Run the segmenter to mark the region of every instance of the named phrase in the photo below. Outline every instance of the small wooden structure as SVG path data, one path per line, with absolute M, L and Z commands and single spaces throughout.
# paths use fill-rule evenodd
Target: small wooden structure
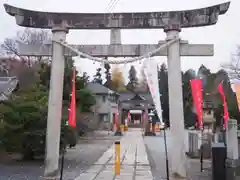
M 129 93 L 121 93 L 119 98 L 118 107 L 119 107 L 120 119 L 122 123 L 123 124 L 128 115 L 129 112 L 130 114 L 131 119 L 129 122 L 129 126 L 132 127 L 141 127 L 144 122 L 144 114 L 150 112 L 154 107 L 153 103 L 152 98 L 149 92 L 143 93 L 131 92 L 127 92 Z

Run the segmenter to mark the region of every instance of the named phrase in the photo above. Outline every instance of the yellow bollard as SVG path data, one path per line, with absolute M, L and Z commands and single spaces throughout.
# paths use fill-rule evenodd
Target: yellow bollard
M 120 174 L 120 141 L 116 141 L 115 144 L 115 174 L 118 175 Z

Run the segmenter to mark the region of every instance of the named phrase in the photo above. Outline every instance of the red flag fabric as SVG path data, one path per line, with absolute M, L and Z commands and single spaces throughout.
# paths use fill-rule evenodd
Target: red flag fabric
M 114 115 L 115 113 L 114 118 L 114 131 L 117 131 L 118 119 L 118 109 L 116 107 L 115 111 Z
M 76 73 L 75 68 L 73 71 L 72 84 L 71 102 L 69 112 L 69 117 L 68 122 L 69 126 L 73 127 L 74 129 L 76 126 L 76 100 L 75 89 L 75 85 Z
M 190 80 L 191 88 L 192 90 L 193 102 L 196 108 L 196 112 L 198 117 L 198 126 L 201 130 L 203 127 L 203 120 L 202 122 L 203 116 L 203 101 L 202 84 L 202 80 L 200 79 L 193 79 L 195 80 Z
M 115 109 L 115 123 L 117 126 L 118 122 L 118 109 Z
M 224 90 L 221 82 L 218 86 L 218 89 L 220 94 L 222 98 L 224 111 L 224 128 L 226 128 L 226 124 L 229 118 L 228 108 L 226 100 L 226 95 L 225 97 Z
M 131 116 L 130 112 L 128 112 L 128 116 L 127 117 L 130 122 L 131 120 Z

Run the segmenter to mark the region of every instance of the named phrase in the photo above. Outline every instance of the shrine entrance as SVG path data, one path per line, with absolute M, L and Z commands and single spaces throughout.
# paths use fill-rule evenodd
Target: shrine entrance
M 129 110 L 130 116 L 130 123 L 133 124 L 137 124 L 135 125 L 140 124 L 141 124 L 144 118 L 143 119 L 144 112 L 143 114 L 143 110 Z
M 185 179 L 187 176 L 187 167 L 181 164 L 187 164 L 187 160 L 185 154 L 185 137 L 181 71 L 180 56 L 213 56 L 214 49 L 212 44 L 190 44 L 186 41 L 181 40 L 179 34 L 183 28 L 191 28 L 215 25 L 221 15 L 225 14 L 229 8 L 230 2 L 212 6 L 199 9 L 177 11 L 152 12 L 106 13 L 61 13 L 37 11 L 28 10 L 4 4 L 5 11 L 11 16 L 14 16 L 17 25 L 25 27 L 51 29 L 53 34 L 52 44 L 44 46 L 41 44 L 35 47 L 30 44 L 25 48 L 25 52 L 17 54 L 29 56 L 52 56 L 51 74 L 47 126 L 46 149 L 46 161 L 44 175 L 49 179 L 56 178 L 58 174 L 59 156 L 59 149 L 61 129 L 61 122 L 62 114 L 57 112 L 61 112 L 62 108 L 63 82 L 65 61 L 65 57 L 79 56 L 84 57 L 97 62 L 112 64 L 125 64 L 143 60 L 155 56 L 167 56 L 168 62 L 168 79 L 169 101 L 169 113 L 171 124 L 172 143 L 178 150 L 173 149 L 170 151 L 171 159 L 171 176 Z M 70 29 L 116 29 L 119 33 L 121 29 L 155 29 L 163 29 L 166 34 L 166 39 L 156 44 L 130 44 L 92 45 L 83 45 L 77 46 L 69 45 L 66 41 L 66 36 Z M 148 104 L 145 99 L 134 100 L 129 99 L 120 103 L 120 109 L 126 109 L 130 110 L 137 109 L 143 109 L 147 112 L 151 108 L 152 104 Z M 118 60 L 104 59 L 98 57 L 134 57 L 129 59 Z M 155 103 L 158 110 L 160 115 L 159 104 Z M 153 91 L 154 99 L 160 97 L 155 97 L 155 91 Z M 151 89 L 159 87 L 157 85 Z M 122 107 L 126 104 L 126 108 Z
M 128 123 L 129 127 L 141 127 L 146 119 L 146 116 L 154 107 L 153 101 L 150 93 L 149 92 L 141 93 L 132 92 L 130 93 L 124 93 L 120 94 L 119 105 L 119 110 L 121 113 L 121 122 L 124 123 L 126 119 L 130 116 L 130 120 L 128 120 Z

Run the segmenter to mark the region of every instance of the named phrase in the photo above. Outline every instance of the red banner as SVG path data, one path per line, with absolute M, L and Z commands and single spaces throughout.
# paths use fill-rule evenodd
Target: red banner
M 128 114 L 127 118 L 130 122 L 131 120 L 131 115 L 129 111 Z
M 117 131 L 118 119 L 118 110 L 116 107 L 114 115 L 114 131 Z
M 76 100 L 75 89 L 75 85 L 76 73 L 75 68 L 73 71 L 72 84 L 71 102 L 69 112 L 69 117 L 68 122 L 69 126 L 73 127 L 74 129 L 76 126 Z
M 118 109 L 116 107 L 115 112 L 115 123 L 117 126 L 118 122 Z
M 203 116 L 203 99 L 202 84 L 202 80 L 200 79 L 193 79 L 195 80 L 190 80 L 191 88 L 192 90 L 193 102 L 196 108 L 196 112 L 198 117 L 198 126 L 201 130 L 203 127 L 203 120 L 202 122 Z
M 224 128 L 226 128 L 226 124 L 229 118 L 228 108 L 226 100 L 226 95 L 225 97 L 224 90 L 221 82 L 218 86 L 218 89 L 220 94 L 222 98 L 224 111 L 224 118 L 223 116 L 224 120 Z

